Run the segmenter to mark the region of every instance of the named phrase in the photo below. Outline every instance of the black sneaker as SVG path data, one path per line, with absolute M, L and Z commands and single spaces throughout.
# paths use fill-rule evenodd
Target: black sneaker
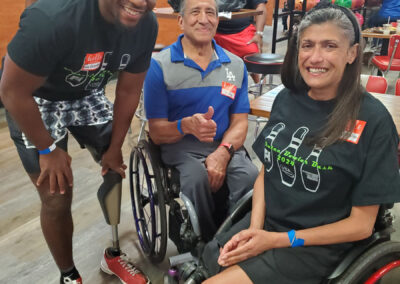
M 60 283 L 61 284 L 80 284 L 84 283 L 82 281 L 82 279 L 79 275 L 79 278 L 75 279 L 74 280 L 72 276 L 61 276 Z

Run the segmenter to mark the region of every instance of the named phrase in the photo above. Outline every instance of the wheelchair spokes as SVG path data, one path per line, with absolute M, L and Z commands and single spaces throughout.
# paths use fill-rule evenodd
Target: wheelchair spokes
M 162 191 L 159 180 L 160 176 L 156 171 L 158 170 L 153 164 L 149 155 L 149 147 L 146 141 L 142 141 L 134 149 L 131 154 L 130 161 L 130 180 L 132 207 L 135 224 L 139 239 L 140 244 L 145 254 L 154 262 L 159 262 L 163 260 L 166 250 L 167 237 L 165 205 Z
M 148 228 L 148 224 L 151 219 L 145 210 L 146 210 L 146 205 L 151 203 L 147 200 L 149 200 L 148 188 L 149 182 L 145 184 L 144 180 L 145 174 L 145 168 L 142 161 L 143 157 L 141 153 L 138 150 L 134 149 L 131 154 L 130 165 L 131 174 L 130 177 L 131 181 L 131 185 L 130 192 L 131 190 L 132 208 L 133 214 L 136 228 L 140 244 L 145 254 L 148 255 L 151 253 L 151 239 Z M 149 207 L 151 208 L 151 204 Z

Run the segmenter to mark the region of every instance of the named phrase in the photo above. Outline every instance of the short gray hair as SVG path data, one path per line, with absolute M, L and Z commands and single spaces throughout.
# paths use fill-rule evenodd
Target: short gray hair
M 349 18 L 344 12 L 339 9 L 333 8 L 325 8 L 323 9 L 317 9 L 307 14 L 302 20 L 298 28 L 297 35 L 297 39 L 301 39 L 300 38 L 305 29 L 315 24 L 322 24 L 326 22 L 331 22 L 333 23 L 344 32 L 345 37 L 349 40 L 351 46 L 359 41 L 355 37 L 355 31 L 352 23 Z
M 184 12 L 186 5 L 187 0 L 181 0 L 179 12 L 179 13 L 182 17 L 184 14 Z M 216 9 L 217 16 L 218 16 L 219 8 L 219 0 L 214 0 Z

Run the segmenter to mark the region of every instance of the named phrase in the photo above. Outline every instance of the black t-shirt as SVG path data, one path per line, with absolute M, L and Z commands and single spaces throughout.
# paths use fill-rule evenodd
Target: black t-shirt
M 374 205 L 400 202 L 400 181 L 397 156 L 398 135 L 391 116 L 381 102 L 369 94 L 365 93 L 356 125 L 349 139 L 353 142 L 342 141 L 322 149 L 314 146 L 307 146 L 307 139 L 322 129 L 333 109 L 333 101 L 314 101 L 306 93 L 296 94 L 285 88 L 277 96 L 274 102 L 270 119 L 252 147 L 264 165 L 265 173 L 266 229 L 280 231 L 309 228 L 335 222 L 349 216 L 352 206 Z
M 217 30 L 218 33 L 227 34 L 233 34 L 241 32 L 243 30 L 251 24 L 253 23 L 253 17 L 249 17 L 245 18 L 241 18 L 229 20 L 226 20 L 220 21 Z M 247 2 L 244 8 L 245 9 L 254 9 L 261 3 L 265 3 L 268 1 L 266 0 L 247 0 Z
M 19 30 L 8 46 L 8 53 L 10 57 L 18 66 L 31 73 L 47 77 L 46 83 L 34 92 L 35 96 L 53 101 L 78 99 L 104 87 L 115 71 L 121 70 L 133 73 L 144 72 L 148 68 L 157 33 L 157 22 L 154 14 L 150 12 L 145 15 L 135 28 L 129 29 L 110 24 L 101 16 L 97 0 L 41 0 L 28 7 L 21 16 Z

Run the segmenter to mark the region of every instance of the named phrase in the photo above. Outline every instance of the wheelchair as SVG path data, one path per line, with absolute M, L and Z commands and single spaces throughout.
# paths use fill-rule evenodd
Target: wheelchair
M 374 228 L 374 232 L 369 238 L 357 242 L 353 248 L 349 250 L 345 256 L 331 274 L 324 279 L 320 284 L 379 284 L 377 283 L 387 284 L 400 283 L 400 242 L 390 240 L 391 235 L 394 231 L 392 226 L 393 216 L 389 210 L 394 206 L 392 205 L 382 205 L 378 213 L 377 219 Z M 181 267 L 180 273 L 168 273 L 164 279 L 164 284 L 174 284 L 181 283 L 178 275 L 183 279 L 185 284 L 193 284 L 200 283 L 208 277 L 208 272 L 202 264 L 201 258 L 193 267 L 188 278 L 186 270 L 191 266 L 186 264 Z M 251 210 L 251 191 L 241 199 L 234 211 L 225 221 L 221 226 L 216 234 L 222 233 L 228 231 L 234 223 L 238 222 L 247 213 Z
M 168 237 L 174 242 L 179 253 L 186 253 L 191 252 L 196 255 L 196 250 L 201 252 L 201 247 L 204 243 L 201 237 L 200 227 L 196 213 L 193 205 L 189 198 L 180 192 L 179 175 L 178 170 L 165 164 L 161 161 L 161 157 L 159 147 L 152 142 L 150 138 L 145 139 L 140 139 L 136 147 L 134 147 L 130 155 L 129 166 L 130 189 L 132 205 L 132 210 L 136 229 L 141 247 L 143 251 L 150 259 L 154 263 L 158 263 L 164 260 Z M 214 197 L 215 203 L 220 204 L 227 200 L 227 188 L 224 186 Z M 221 224 L 227 211 L 227 206 L 218 206 L 215 216 L 223 216 L 223 218 L 217 218 L 216 223 Z M 169 220 L 167 225 L 167 215 L 166 204 L 169 208 L 168 214 Z
M 202 240 L 196 214 L 193 205 L 188 198 L 179 192 L 179 171 L 162 163 L 158 146 L 152 143 L 150 139 L 141 139 L 136 147 L 132 150 L 129 163 L 130 190 L 131 194 L 133 216 L 141 247 L 146 256 L 154 263 L 158 263 L 164 260 L 166 252 L 168 237 L 175 243 L 180 254 L 181 255 L 170 257 L 170 269 L 164 279 L 164 284 L 185 283 L 199 283 L 208 277 L 208 273 L 202 264 L 201 254 L 205 244 Z M 391 241 L 391 235 L 394 231 L 392 226 L 393 216 L 389 210 L 394 204 L 389 205 L 382 205 L 379 210 L 373 233 L 369 238 L 359 241 L 346 255 L 335 269 L 322 283 L 327 284 L 339 283 L 343 284 L 362 283 L 370 284 L 377 283 L 392 273 L 400 266 L 400 242 Z M 223 221 L 216 234 L 224 232 L 251 210 L 251 202 L 252 192 L 248 192 L 236 205 L 232 213 Z M 168 223 L 166 205 L 169 205 Z

